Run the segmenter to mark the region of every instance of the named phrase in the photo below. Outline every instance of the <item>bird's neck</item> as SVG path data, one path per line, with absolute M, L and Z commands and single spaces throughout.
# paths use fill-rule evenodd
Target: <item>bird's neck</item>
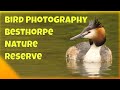
M 97 47 L 104 45 L 102 44 L 105 44 L 106 40 L 106 36 L 105 36 L 101 38 L 99 37 L 91 39 L 89 39 L 90 46 L 91 45 L 95 44 Z
M 88 51 L 84 57 L 84 61 L 87 62 L 100 62 L 101 60 L 100 51 L 102 46 L 97 46 L 93 43 Z

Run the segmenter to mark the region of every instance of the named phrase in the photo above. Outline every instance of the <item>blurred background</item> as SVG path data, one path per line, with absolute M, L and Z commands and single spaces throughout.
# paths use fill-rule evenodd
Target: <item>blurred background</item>
M 93 20 L 96 17 L 98 17 L 100 21 L 103 25 L 106 30 L 106 34 L 107 40 L 105 44 L 112 50 L 113 56 L 113 62 L 111 67 L 109 68 L 111 69 L 104 72 L 107 73 L 102 76 L 105 77 L 118 77 L 118 64 L 119 66 L 118 59 L 118 49 L 119 51 L 118 44 L 119 43 L 118 36 L 118 31 L 119 27 L 118 25 L 119 17 L 117 12 L 111 12 L 113 13 L 105 12 L 66 12 L 68 11 L 60 12 L 27 12 L 23 11 L 25 12 L 0 12 L 0 56 L 4 58 L 4 53 L 7 52 L 15 52 L 13 53 L 19 52 L 23 53 L 28 52 L 34 53 L 37 52 L 41 52 L 43 55 L 42 60 L 5 60 L 20 76 L 22 78 L 69 78 L 81 78 L 81 75 L 72 75 L 66 67 L 65 55 L 66 51 L 69 47 L 74 45 L 80 42 L 84 41 L 88 41 L 88 39 L 78 39 L 74 41 L 70 41 L 69 39 L 79 33 L 88 25 L 89 21 L 89 20 Z M 74 23 L 70 24 L 66 23 L 38 23 L 30 24 L 32 23 L 27 24 L 23 23 L 19 24 L 8 24 L 4 23 L 4 17 L 8 15 L 9 16 L 22 16 L 24 17 L 28 15 L 29 16 L 76 16 L 88 16 L 87 23 Z M 54 34 L 51 36 L 48 35 L 44 36 L 37 36 L 33 35 L 29 36 L 5 36 L 4 33 L 4 29 L 7 28 L 13 28 L 53 28 L 54 30 Z M 37 40 L 39 43 L 37 48 L 5 48 L 4 45 L 4 41 L 7 40 Z

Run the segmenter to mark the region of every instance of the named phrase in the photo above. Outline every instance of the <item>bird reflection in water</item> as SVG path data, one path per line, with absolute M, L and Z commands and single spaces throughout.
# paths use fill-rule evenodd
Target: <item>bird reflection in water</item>
M 76 62 L 72 63 L 74 62 L 69 62 L 68 64 L 67 62 L 67 67 L 71 74 L 74 75 L 79 75 L 85 77 L 83 76 L 88 77 L 100 77 L 108 75 L 109 74 L 105 71 L 111 70 L 110 67 L 112 63 L 110 62 L 86 62 L 74 63 Z M 73 60 L 68 60 L 71 61 L 75 61 Z

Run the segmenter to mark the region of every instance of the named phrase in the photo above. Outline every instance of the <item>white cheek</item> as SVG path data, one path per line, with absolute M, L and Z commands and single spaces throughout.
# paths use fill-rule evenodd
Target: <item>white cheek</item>
M 82 38 L 87 38 L 92 39 L 93 37 L 93 35 L 91 34 L 87 34 L 89 35 L 86 35 Z
M 95 30 L 91 30 L 89 34 L 86 35 L 82 38 L 87 38 L 92 39 L 96 34 Z

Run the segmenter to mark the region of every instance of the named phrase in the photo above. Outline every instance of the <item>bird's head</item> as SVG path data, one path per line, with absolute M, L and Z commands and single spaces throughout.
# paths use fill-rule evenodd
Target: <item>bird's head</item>
M 100 45 L 104 44 L 106 39 L 105 32 L 105 30 L 101 23 L 99 22 L 97 18 L 95 18 L 95 20 L 90 21 L 87 27 L 85 27 L 81 33 L 71 38 L 70 39 L 70 40 L 74 40 L 78 38 L 88 38 L 89 39 L 97 45 L 99 46 Z

